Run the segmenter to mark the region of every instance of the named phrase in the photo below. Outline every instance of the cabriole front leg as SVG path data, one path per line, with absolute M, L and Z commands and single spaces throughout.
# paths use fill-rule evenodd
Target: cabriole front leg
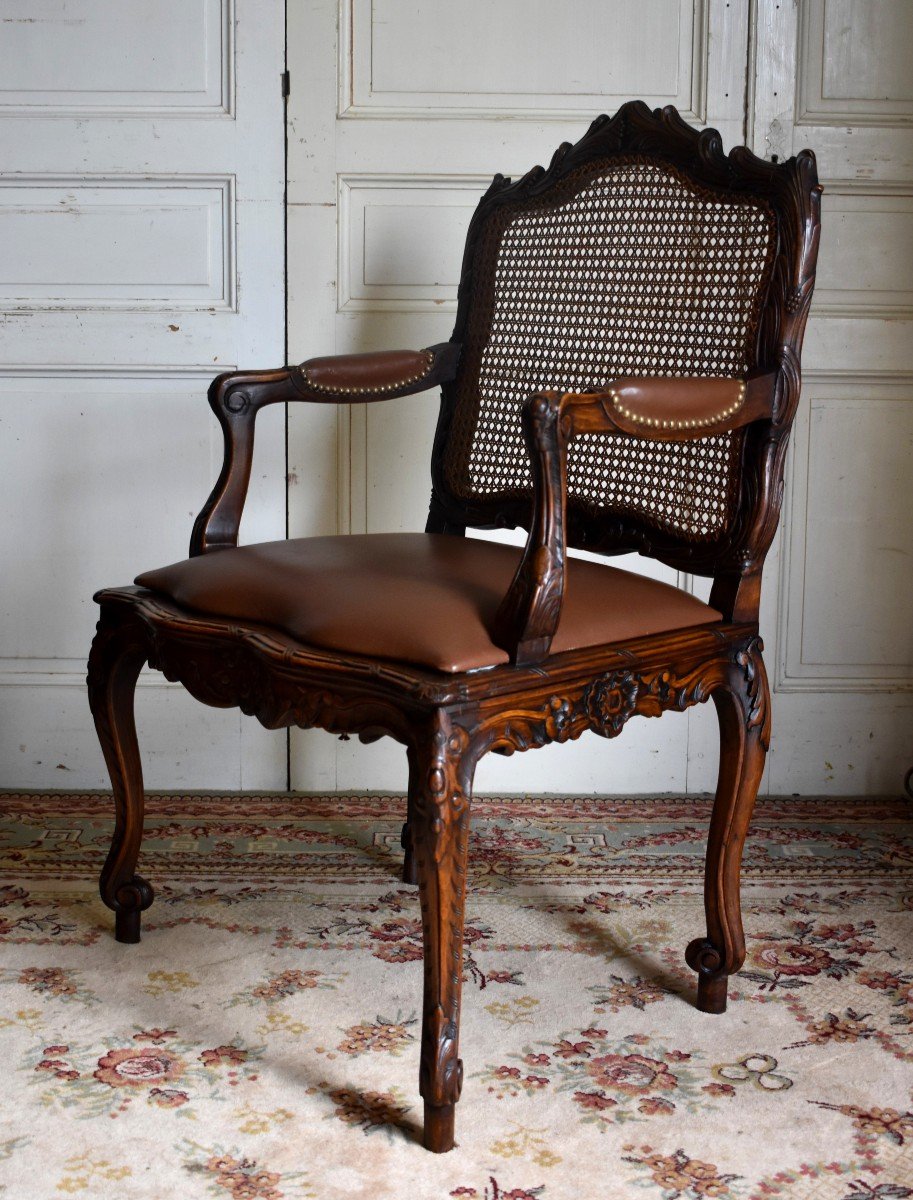
M 713 691 L 721 731 L 721 752 L 718 784 L 711 820 L 706 857 L 704 895 L 707 926 L 707 937 L 693 940 L 686 949 L 686 961 L 698 974 L 697 1006 L 701 1011 L 717 1014 L 726 1010 L 728 977 L 740 969 L 745 956 L 740 897 L 740 871 L 743 848 L 764 765 L 770 737 L 770 709 L 768 684 L 759 639 L 755 639 L 737 654 L 724 684 Z
M 88 687 L 90 706 L 112 784 L 115 806 L 115 827 L 111 846 L 101 873 L 99 886 L 102 901 L 115 912 L 115 937 L 120 942 L 135 943 L 140 941 L 141 912 L 151 906 L 154 896 L 152 888 L 135 870 L 142 838 L 144 798 L 142 772 L 134 719 L 134 696 L 137 677 L 148 656 L 148 646 L 142 626 L 103 609 L 91 650 L 88 665 Z
M 417 742 L 410 760 L 411 771 L 410 792 L 414 797 L 410 826 L 418 878 L 424 941 L 424 985 L 420 1075 L 420 1091 L 424 1101 L 424 1146 L 437 1154 L 449 1151 L 454 1145 L 455 1107 L 460 1095 L 464 1067 L 458 1056 L 463 940 L 470 801 L 474 760 L 469 751 L 469 735 L 441 712 Z

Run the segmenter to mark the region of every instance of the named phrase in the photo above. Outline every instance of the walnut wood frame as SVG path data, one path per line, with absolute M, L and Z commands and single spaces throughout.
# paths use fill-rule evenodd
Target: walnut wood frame
M 225 465 L 192 533 L 191 555 L 227 551 L 235 544 L 249 477 L 255 415 L 264 404 L 299 399 L 340 403 L 406 394 L 445 383 L 433 464 L 434 487 L 428 530 L 460 535 L 467 525 L 522 524 L 530 530 L 525 555 L 498 614 L 495 638 L 511 652 L 511 664 L 453 676 L 394 662 L 320 651 L 264 626 L 192 613 L 141 587 L 109 589 L 96 595 L 102 612 L 89 660 L 89 699 L 114 789 L 116 829 L 99 884 L 103 901 L 114 911 L 117 940 L 138 942 L 142 913 L 154 901 L 152 888 L 137 872 L 143 820 L 143 783 L 133 712 L 134 686 L 146 662 L 208 705 L 240 708 L 270 728 L 314 726 L 371 740 L 387 735 L 405 745 L 409 766 L 408 818 L 403 835 L 405 880 L 418 883 L 424 934 L 424 998 L 419 1082 L 425 1105 L 424 1145 L 437 1153 L 451 1149 L 463 1068 L 458 1055 L 462 949 L 470 802 L 475 764 L 489 751 L 506 754 L 579 738 L 587 729 L 611 739 L 636 715 L 656 716 L 714 699 L 721 728 L 721 758 L 706 857 L 705 897 L 706 935 L 689 943 L 685 958 L 698 975 L 697 1006 L 706 1013 L 725 1011 L 728 977 L 742 965 L 745 951 L 739 903 L 739 874 L 742 849 L 769 742 L 771 705 L 757 622 L 761 567 L 779 516 L 786 439 L 799 395 L 799 350 L 813 284 L 820 194 L 810 153 L 775 167 L 740 149 L 724 158 L 716 131 L 694 132 L 670 109 L 652 114 L 638 102 L 596 122 L 577 146 L 560 148 L 547 173 L 539 168 L 514 185 L 496 179 L 472 223 L 466 261 L 479 220 L 506 196 L 538 190 L 584 157 L 635 148 L 691 169 L 702 178 L 774 198 L 780 214 L 780 240 L 759 337 L 758 372 L 748 383 L 749 403 L 726 427 L 745 427 L 742 506 L 736 527 L 713 553 L 657 543 L 634 526 L 600 531 L 566 508 L 565 458 L 568 441 L 578 432 L 610 429 L 628 435 L 602 394 L 544 393 L 530 398 L 523 413 L 535 484 L 534 504 L 499 510 L 458 505 L 447 492 L 441 466 L 452 409 L 448 383 L 458 371 L 461 329 L 466 319 L 465 277 L 453 340 L 423 353 L 430 365 L 420 378 L 350 396 L 317 394 L 300 367 L 219 376 L 208 396 L 225 434 Z M 567 544 L 616 549 L 635 545 L 667 562 L 714 575 L 712 602 L 725 616 L 720 623 L 548 656 L 560 610 Z

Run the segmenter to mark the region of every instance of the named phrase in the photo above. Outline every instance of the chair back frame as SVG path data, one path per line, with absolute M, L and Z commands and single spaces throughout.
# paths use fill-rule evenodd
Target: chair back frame
M 488 227 L 502 213 L 548 197 L 573 173 L 589 165 L 632 160 L 655 164 L 689 181 L 695 188 L 729 201 L 751 201 L 771 212 L 775 223 L 774 241 L 747 363 L 749 369 L 777 373 L 773 416 L 733 435 L 736 497 L 730 522 L 715 536 L 690 540 L 630 513 L 587 504 L 569 495 L 566 539 L 570 547 L 613 554 L 636 550 L 678 569 L 738 584 L 745 576 L 759 576 L 780 516 L 784 456 L 800 393 L 800 352 L 813 287 L 820 223 L 820 193 L 813 154 L 805 152 L 782 164 L 764 161 L 742 146 L 724 155 L 720 134 L 712 129 L 694 130 L 670 107 L 653 112 L 639 100 L 624 105 L 612 118 L 600 116 L 577 143 L 560 145 L 547 169 L 537 167 L 515 182 L 497 175 L 475 211 L 467 235 L 452 342 L 463 344 L 463 360 L 455 380 L 444 385 L 432 459 L 432 491 L 428 531 L 457 533 L 472 528 L 530 527 L 532 487 L 482 496 L 463 492 L 454 475 L 454 428 L 471 382 L 464 375 L 478 366 L 466 360 L 480 264 L 479 246 Z M 593 378 L 594 387 L 605 386 L 605 378 Z M 563 386 L 559 382 L 543 381 L 542 387 Z

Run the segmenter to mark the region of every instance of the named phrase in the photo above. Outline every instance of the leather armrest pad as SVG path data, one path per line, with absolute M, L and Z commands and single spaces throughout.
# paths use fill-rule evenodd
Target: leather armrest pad
M 604 390 L 581 393 L 547 393 L 559 399 L 571 435 L 590 433 L 621 433 L 643 439 L 665 441 L 696 440 L 739 428 L 757 420 L 775 418 L 778 373 L 753 372 L 744 379 L 713 377 L 620 377 L 607 384 Z
M 620 427 L 642 434 L 648 429 L 684 430 L 715 426 L 735 421 L 746 400 L 746 383 L 739 379 L 715 378 L 679 378 L 625 377 L 614 382 L 610 388 L 611 412 Z
M 309 359 L 299 367 L 301 384 L 306 391 L 325 396 L 356 399 L 385 396 L 406 389 L 410 389 L 430 378 L 437 361 L 436 347 L 425 350 L 384 350 L 371 354 L 341 354 L 321 359 Z

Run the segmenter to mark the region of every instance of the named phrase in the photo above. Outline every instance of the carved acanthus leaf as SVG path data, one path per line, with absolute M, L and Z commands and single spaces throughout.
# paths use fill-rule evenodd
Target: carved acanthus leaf
M 358 693 L 353 694 L 301 684 L 290 674 L 279 671 L 248 644 L 190 642 L 180 638 L 171 638 L 163 630 L 153 629 L 149 662 L 172 682 L 181 682 L 197 700 L 216 707 L 236 707 L 246 714 L 256 717 L 265 727 L 272 729 L 294 726 L 301 728 L 318 727 L 339 734 L 366 732 L 368 736 L 388 734 L 403 742 L 407 722 L 400 708 L 392 702 Z
M 420 1093 L 427 1102 L 437 1106 L 457 1103 L 460 1096 L 463 1078 L 463 1065 L 457 1054 L 458 1027 L 456 1014 L 448 1016 L 440 1004 L 427 1013 L 423 1025 L 423 1045 L 420 1063 Z
M 769 749 L 770 729 L 770 717 L 769 694 L 766 678 L 766 671 L 762 657 L 763 643 L 761 637 L 754 637 L 742 648 L 736 651 L 733 661 L 741 668 L 746 683 L 744 708 L 745 712 L 745 725 L 748 730 L 760 729 L 760 737 L 765 750 Z

